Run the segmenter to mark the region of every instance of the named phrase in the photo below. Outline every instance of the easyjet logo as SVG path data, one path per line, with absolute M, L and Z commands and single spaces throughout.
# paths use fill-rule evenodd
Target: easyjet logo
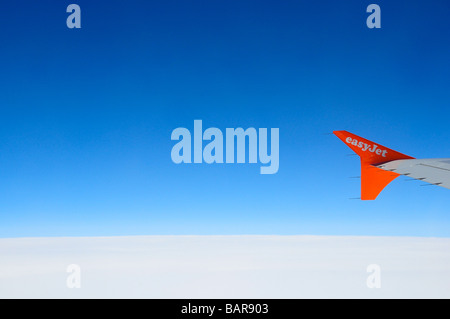
M 347 137 L 346 140 L 347 143 L 355 146 L 359 148 L 361 148 L 362 151 L 368 151 L 384 157 L 386 157 L 387 150 L 383 150 L 379 148 L 378 149 L 378 145 L 374 144 L 373 145 L 365 143 L 356 139 L 350 138 L 352 137 Z

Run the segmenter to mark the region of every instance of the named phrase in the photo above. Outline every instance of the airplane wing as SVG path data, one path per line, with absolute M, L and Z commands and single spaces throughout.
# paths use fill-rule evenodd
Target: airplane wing
M 431 184 L 450 189 L 450 158 L 445 158 L 441 159 L 420 159 L 400 160 L 396 160 L 376 166 L 384 170 L 390 171 L 416 179 L 425 181 Z
M 361 200 L 374 200 L 385 187 L 398 176 L 403 175 L 430 183 L 432 185 L 436 185 L 450 189 L 450 158 L 436 159 L 416 159 L 412 157 L 398 152 L 346 131 L 334 131 L 333 133 L 355 152 L 361 158 Z

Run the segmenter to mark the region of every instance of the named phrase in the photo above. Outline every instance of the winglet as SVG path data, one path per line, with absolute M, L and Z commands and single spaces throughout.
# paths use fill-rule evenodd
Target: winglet
M 333 133 L 340 139 L 358 155 L 360 156 L 361 162 L 361 200 L 374 200 L 384 188 L 400 174 L 393 172 L 383 170 L 375 166 L 390 161 L 402 159 L 413 159 L 413 157 L 403 154 L 346 131 L 334 131 Z

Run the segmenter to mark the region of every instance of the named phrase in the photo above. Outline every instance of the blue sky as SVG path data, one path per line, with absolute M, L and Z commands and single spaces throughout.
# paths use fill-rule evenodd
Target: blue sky
M 334 130 L 346 130 L 417 158 L 450 157 L 450 89 L 450 34 L 448 1 L 380 1 L 382 29 L 368 29 L 366 23 L 368 1 L 133 1 L 73 1 L 81 7 L 81 29 L 68 29 L 66 7 L 73 2 L 50 1 L 14 1 L 3 4 L 0 10 L 0 237 L 140 235 L 163 234 L 278 234 L 450 236 L 450 192 L 440 187 L 423 187 L 420 181 L 406 182 L 402 176 L 386 188 L 376 201 L 349 200 L 359 196 L 359 181 L 348 177 L 359 175 L 359 161 L 343 143 L 330 133 Z M 171 131 L 179 126 L 193 130 L 194 119 L 203 119 L 203 127 L 280 128 L 280 169 L 275 175 L 259 175 L 260 164 L 200 164 L 176 165 L 171 160 Z

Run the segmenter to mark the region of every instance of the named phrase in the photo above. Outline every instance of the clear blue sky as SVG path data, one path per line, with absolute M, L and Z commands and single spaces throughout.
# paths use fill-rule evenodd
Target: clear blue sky
M 368 29 L 366 7 L 375 1 L 174 1 L 54 1 L 8 1 L 0 9 L 0 237 L 139 235 L 164 234 L 281 234 L 450 236 L 450 190 L 438 187 L 423 187 L 420 181 L 406 182 L 402 176 L 386 188 L 376 201 L 349 200 L 359 196 L 359 181 L 348 177 L 359 175 L 359 161 L 343 143 L 330 133 L 334 130 L 347 130 L 414 157 L 450 157 L 450 29 L 448 1 L 376 1 L 381 7 L 381 29 Z M 280 168 L 276 175 L 259 175 L 260 164 L 204 164 L 176 165 L 171 160 L 171 131 L 179 126 L 193 129 L 194 119 L 202 119 L 204 127 L 280 128 Z M 72 2 L 81 6 L 81 29 L 68 29 L 66 8 Z

